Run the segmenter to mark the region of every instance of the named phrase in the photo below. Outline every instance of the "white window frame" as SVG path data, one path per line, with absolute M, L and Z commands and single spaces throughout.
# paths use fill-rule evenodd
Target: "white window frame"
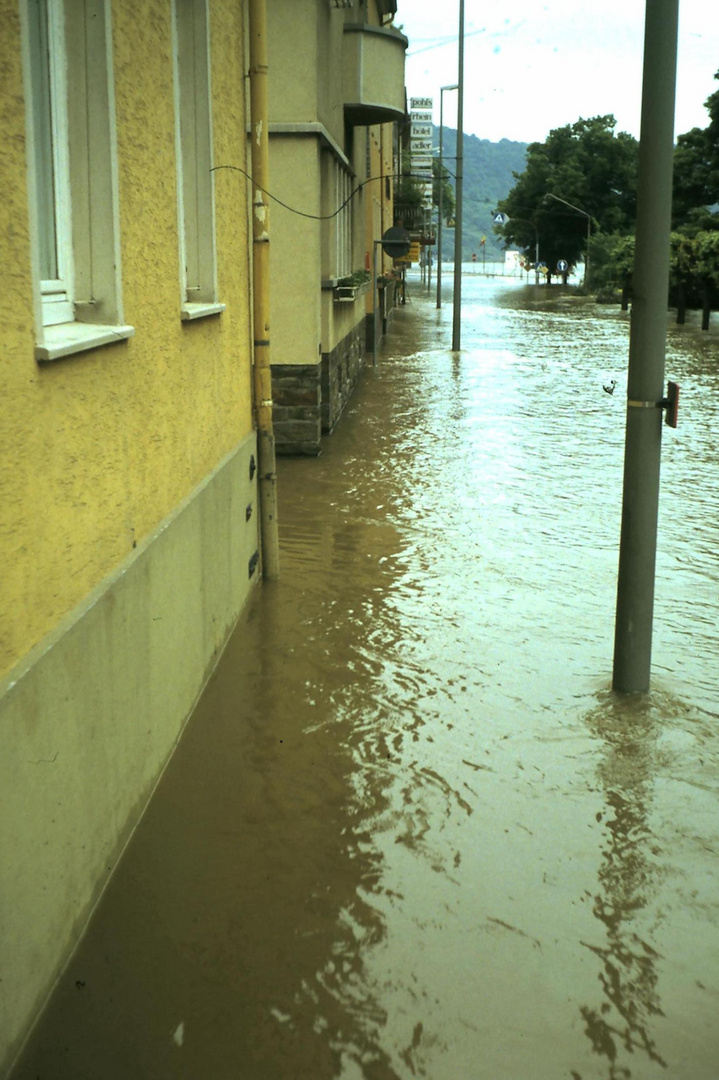
M 325 151 L 323 155 L 322 172 L 322 206 L 325 217 L 322 230 L 323 276 L 329 280 L 336 280 L 351 275 L 356 268 L 353 264 L 354 250 L 353 246 L 354 224 L 353 209 L 354 199 L 350 199 L 355 181 L 354 175 L 343 161 L 330 151 Z
M 172 10 L 177 174 L 177 191 L 180 273 L 180 314 L 183 322 L 221 313 L 226 305 L 218 302 L 213 159 L 210 30 L 208 0 L 172 0 Z
M 117 168 L 113 85 L 110 0 L 21 0 L 28 157 L 28 190 L 37 340 L 36 358 L 44 362 L 133 336 L 134 328 L 123 323 L 122 312 Z M 37 128 L 48 122 L 51 132 L 52 192 L 58 277 L 42 280 L 42 243 L 40 235 L 47 208 L 47 161 L 41 161 L 43 132 Z M 41 73 L 37 65 L 43 61 L 38 34 L 38 17 L 31 7 L 44 8 L 47 28 L 47 68 Z M 49 90 L 49 106 L 43 99 L 43 89 Z
M 33 100 L 37 122 L 39 109 L 45 114 L 36 126 L 37 140 L 33 147 L 37 172 L 41 169 L 38 159 L 43 152 L 51 159 L 51 175 L 44 187 L 52 189 L 43 196 L 40 192 L 40 180 L 38 176 L 38 233 L 47 232 L 46 216 L 52 216 L 50 243 L 54 249 L 53 258 L 57 272 L 53 277 L 40 278 L 43 326 L 73 321 L 74 315 L 72 300 L 72 244 L 70 230 L 71 217 L 67 117 L 66 57 L 64 47 L 64 16 L 59 4 L 48 4 L 43 0 L 28 0 L 28 7 L 36 12 L 30 14 L 31 38 L 30 60 L 33 84 L 47 83 L 47 96 L 37 93 Z M 37 23 L 44 22 L 45 43 L 36 35 Z M 40 146 L 43 135 L 37 128 L 46 127 L 50 145 Z M 38 55 L 43 46 L 47 46 L 46 55 Z M 46 267 L 41 265 L 41 273 Z
M 336 248 L 335 257 L 338 277 L 343 277 L 354 273 L 353 258 L 353 202 L 350 198 L 352 192 L 353 176 L 337 162 L 335 166 L 336 174 L 336 206 L 339 211 L 336 218 Z

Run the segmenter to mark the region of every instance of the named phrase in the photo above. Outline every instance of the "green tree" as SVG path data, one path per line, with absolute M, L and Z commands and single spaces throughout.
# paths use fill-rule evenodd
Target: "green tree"
M 706 128 L 694 128 L 678 137 L 674 161 L 673 218 L 674 227 L 693 231 L 719 229 L 719 216 L 716 212 L 716 207 L 719 202 L 719 89 L 706 99 L 705 106 L 709 112 L 710 122 Z M 719 70 L 713 78 L 719 80 Z
M 506 198 L 500 201 L 498 209 L 508 216 L 509 222 L 494 229 L 508 242 L 522 248 L 529 259 L 534 259 L 535 226 L 539 236 L 540 258 L 553 272 L 558 260 L 565 259 L 572 268 L 586 252 L 588 214 L 591 232 L 626 233 L 633 228 L 636 212 L 636 190 L 638 143 L 630 134 L 615 131 L 616 121 L 612 114 L 586 119 L 551 131 L 544 143 L 529 144 L 524 172 L 515 175 L 516 183 Z M 547 196 L 551 194 L 582 209 L 584 215 Z

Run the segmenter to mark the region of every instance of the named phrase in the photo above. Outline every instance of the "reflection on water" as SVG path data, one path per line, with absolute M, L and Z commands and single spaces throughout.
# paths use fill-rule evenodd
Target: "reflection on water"
M 254 596 L 83 946 L 74 960 L 18 1076 L 248 1080 L 602 1080 L 715 1079 L 719 1044 L 718 747 L 717 471 L 713 433 L 719 386 L 711 339 L 672 330 L 667 373 L 682 384 L 681 427 L 665 437 L 653 692 L 646 699 L 617 699 L 609 690 L 620 512 L 628 317 L 565 294 L 478 279 L 464 284 L 463 352 L 449 352 L 451 307 L 439 312 L 414 286 L 373 371 L 369 368 L 320 459 L 280 461 L 282 579 Z M 169 1036 L 185 1022 L 181 1053 Z
M 584 1005 L 580 1009 L 594 1052 L 608 1058 L 610 1080 L 631 1076 L 631 1069 L 620 1064 L 623 1050 L 630 1052 L 644 1051 L 652 1061 L 666 1067 L 652 1033 L 652 1017 L 663 1015 L 658 994 L 658 953 L 639 932 L 643 925 L 643 914 L 657 893 L 658 849 L 651 830 L 650 819 L 656 764 L 656 735 L 662 717 L 649 699 L 623 701 L 607 697 L 587 718 L 587 726 L 606 743 L 606 753 L 598 769 L 606 797 L 606 841 L 598 874 L 600 892 L 594 896 L 593 913 L 605 929 L 605 942 L 586 946 L 603 962 L 599 978 L 604 998 L 596 1008 Z

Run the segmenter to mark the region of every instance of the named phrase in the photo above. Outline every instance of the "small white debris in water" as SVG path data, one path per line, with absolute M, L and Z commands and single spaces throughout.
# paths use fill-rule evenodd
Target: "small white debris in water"
M 173 1040 L 178 1047 L 182 1047 L 184 1040 L 184 1022 L 181 1022 L 178 1026 L 173 1035 Z
M 281 1023 L 285 1024 L 291 1022 L 291 1014 L 283 1013 L 278 1007 L 272 1007 L 270 1010 L 271 1015 L 277 1020 Z

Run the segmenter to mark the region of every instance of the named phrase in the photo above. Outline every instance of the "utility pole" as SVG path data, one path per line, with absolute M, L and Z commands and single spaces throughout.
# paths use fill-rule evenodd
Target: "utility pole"
M 268 73 L 266 15 L 265 0 L 249 0 L 251 123 L 252 200 L 253 244 L 253 298 L 254 350 L 253 383 L 258 455 L 258 486 L 263 578 L 271 580 L 279 577 L 279 550 L 275 443 L 273 427 L 270 355 L 269 269 L 270 247 L 269 200 L 269 154 L 267 77 Z
M 639 159 L 637 217 L 629 359 L 623 501 L 614 652 L 613 687 L 618 692 L 643 692 L 649 690 L 657 533 L 668 282 L 673 169 L 673 137 L 677 48 L 678 0 L 647 0 L 646 5 L 642 107 Z
M 459 0 L 458 86 L 458 107 L 457 128 L 455 217 L 454 262 L 453 330 L 452 337 L 452 351 L 459 351 L 461 335 L 462 218 L 463 166 L 463 108 L 464 86 L 464 0 Z

